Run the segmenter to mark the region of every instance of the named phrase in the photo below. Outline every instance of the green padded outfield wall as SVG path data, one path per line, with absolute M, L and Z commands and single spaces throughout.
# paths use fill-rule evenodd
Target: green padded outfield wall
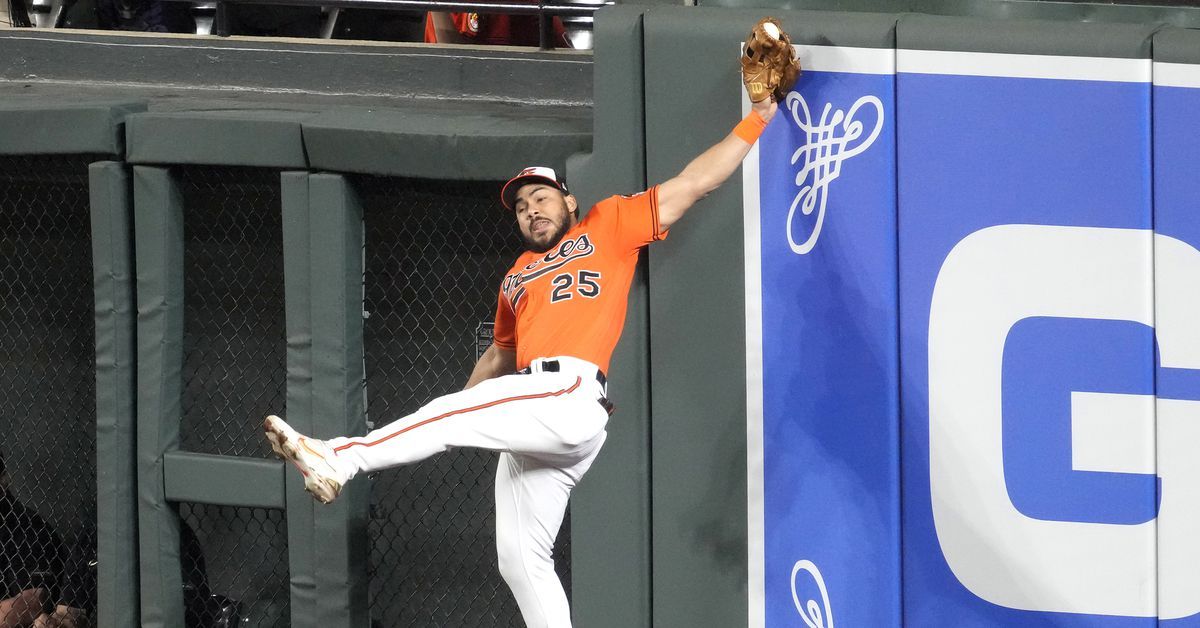
M 981 18 L 991 20 L 1031 19 L 1082 22 L 1141 24 L 1168 24 L 1188 28 L 1200 28 L 1200 6 L 1155 6 L 1153 2 L 1128 4 L 1091 2 L 1026 0 L 697 0 L 698 6 L 787 10 L 842 11 L 904 13 Z
M 755 617 L 761 622 L 761 572 L 750 582 L 759 592 L 748 591 L 748 551 L 755 541 L 749 536 L 747 464 L 762 461 L 747 458 L 747 363 L 743 207 L 743 187 L 738 175 L 695 206 L 664 242 L 650 249 L 654 591 L 654 626 L 744 626 Z M 673 10 L 655 8 L 645 16 L 647 76 L 662 77 L 646 87 L 648 177 L 653 183 L 674 175 L 700 152 L 723 137 L 743 115 L 737 60 L 739 45 L 760 12 L 713 9 Z M 894 15 L 781 12 L 779 16 L 797 44 L 876 50 L 886 59 L 894 45 Z M 899 603 L 896 533 L 881 542 L 880 556 L 893 555 L 855 578 L 873 599 L 863 607 L 880 609 L 857 619 L 865 624 L 884 625 L 898 617 Z M 893 408 L 890 429 L 886 411 L 878 418 L 878 439 L 891 437 L 892 467 L 882 466 L 877 473 L 894 475 L 896 416 Z M 885 493 L 878 501 L 883 513 L 898 512 L 897 486 L 893 481 L 890 497 Z M 787 573 L 770 577 L 774 587 L 787 586 Z M 789 116 L 782 109 L 771 126 L 785 125 Z M 695 69 L 683 74 L 671 70 L 684 65 Z M 710 59 L 709 64 L 692 65 L 692 58 Z
M 281 176 L 281 201 L 283 213 L 283 232 L 287 350 L 287 381 L 286 418 L 297 430 L 311 432 L 315 425 L 313 410 L 313 372 L 311 279 L 310 178 L 308 172 L 284 172 Z M 288 541 L 292 617 L 294 627 L 312 626 L 316 619 L 320 595 L 316 581 L 316 566 L 320 564 L 314 527 L 301 522 L 312 521 L 318 505 L 304 489 L 303 477 L 298 474 L 286 474 L 284 497 L 289 512 Z
M 130 120 L 130 158 L 143 163 L 193 164 L 169 169 L 138 167 L 156 173 L 186 201 L 174 241 L 182 255 L 162 263 L 146 251 L 145 270 L 179 265 L 175 272 L 187 271 L 184 325 L 170 333 L 182 334 L 184 372 L 171 368 L 159 376 L 185 406 L 180 412 L 145 417 L 179 433 L 181 423 L 193 436 L 159 443 L 142 457 L 162 457 L 162 504 L 146 503 L 144 518 L 160 511 L 161 526 L 178 514 L 212 551 L 205 566 L 190 560 L 176 538 L 167 537 L 143 550 L 143 562 L 204 579 L 219 594 L 231 598 L 244 620 L 262 625 L 321 626 L 366 625 L 365 560 L 342 561 L 344 570 L 320 568 L 343 556 L 360 557 L 366 540 L 348 538 L 343 546 L 332 542 L 344 516 L 325 510 L 324 543 L 317 544 L 317 511 L 298 478 L 286 477 L 281 462 L 265 458 L 259 425 L 266 413 L 292 414 L 297 425 L 315 432 L 310 401 L 313 391 L 311 250 L 309 173 L 274 170 L 307 165 L 298 121 L 312 114 L 285 110 L 237 112 L 198 108 L 193 112 L 145 113 Z M 164 608 L 180 603 L 174 588 L 165 588 L 156 604 Z M 145 214 L 154 215 L 160 194 L 145 194 Z M 363 503 L 349 491 L 341 511 Z M 318 216 L 337 215 L 323 196 Z M 357 282 L 322 278 L 323 286 L 351 285 Z M 169 345 L 182 342 L 178 337 L 159 340 Z M 313 553 L 319 544 L 324 554 L 319 562 Z M 345 336 L 332 331 L 321 336 L 330 339 Z M 337 264 L 321 261 L 319 268 L 337 268 Z M 333 580 L 321 583 L 323 573 Z
M 317 432 L 344 433 L 362 429 L 362 331 L 359 246 L 349 245 L 336 260 L 325 259 L 332 219 L 353 235 L 359 228 L 350 184 L 341 174 L 312 176 L 305 169 L 331 169 L 352 174 L 498 181 L 532 162 L 564 169 L 569 156 L 591 148 L 589 80 L 592 62 L 589 53 L 475 52 L 465 73 L 449 69 L 464 64 L 459 51 L 375 49 L 368 63 L 387 58 L 388 72 L 397 72 L 396 60 L 442 75 L 436 82 L 460 101 L 433 103 L 426 89 L 400 108 L 335 106 L 288 97 L 289 103 L 211 101 L 218 93 L 159 101 L 152 107 L 103 95 L 123 91 L 117 84 L 92 90 L 99 95 L 63 105 L 46 104 L 61 97 L 49 87 L 5 94 L 0 109 L 0 152 L 110 155 L 138 165 L 136 175 L 119 178 L 120 163 L 94 170 L 92 191 L 94 211 L 95 233 L 108 220 L 95 260 L 100 421 L 101 533 L 126 536 L 101 539 L 101 625 L 113 626 L 146 625 L 179 626 L 187 612 L 182 588 L 196 585 L 193 536 L 199 535 L 218 594 L 232 594 L 244 619 L 262 626 L 277 621 L 281 604 L 291 604 L 289 625 L 367 625 L 366 487 L 318 515 L 312 501 L 279 463 L 243 453 L 239 433 L 262 418 L 258 410 L 225 425 L 205 421 L 204 402 L 221 404 L 211 415 L 217 418 L 246 397 L 229 391 L 217 371 L 241 367 L 247 354 L 207 352 L 227 340 L 213 324 L 228 315 L 229 338 L 245 332 L 236 310 L 254 307 L 237 279 L 205 279 L 204 260 L 220 261 L 210 253 L 227 246 L 231 264 L 244 263 L 236 239 L 261 237 L 237 215 L 259 188 L 275 188 L 261 197 L 261 209 L 270 212 L 269 196 L 282 196 L 282 264 L 287 328 L 279 336 L 280 355 L 260 361 L 271 382 L 249 375 L 244 383 L 275 396 L 268 411 L 285 412 L 298 425 Z M 116 48 L 98 36 L 49 33 L 43 38 L 5 37 L 4 46 L 31 65 L 46 66 L 60 56 L 57 47 L 91 46 L 140 68 L 133 80 L 152 84 L 211 49 L 187 78 L 204 84 L 206 69 L 220 57 L 221 71 L 266 57 L 309 52 L 300 46 L 183 43 L 159 69 L 147 39 L 121 40 Z M 139 197 L 136 238 L 142 242 L 141 308 L 112 301 L 133 298 L 132 273 L 133 242 L 120 240 L 118 203 L 123 179 L 127 212 Z M 263 598 L 235 567 L 249 555 L 263 558 L 266 584 L 285 566 L 290 590 Z M 142 532 L 139 551 L 137 518 L 119 510 L 134 507 L 134 408 L 141 407 L 138 475 Z M 133 343 L 133 311 L 142 311 L 139 362 L 120 352 L 120 339 Z M 313 389 L 332 390 L 323 400 L 352 400 L 340 411 L 313 412 Z M 540 85 L 556 106 L 527 106 L 532 98 L 505 94 Z M 244 533 L 249 524 L 278 539 L 286 524 L 286 550 L 272 539 L 269 549 Z M 351 94 L 381 77 L 352 55 L 342 59 L 373 78 L 350 89 Z M 133 368 L 142 368 L 141 404 L 120 395 L 134 392 Z M 471 78 L 511 70 L 502 88 Z M 63 70 L 65 82 L 86 78 L 88 63 Z M 636 412 L 639 376 L 632 376 L 625 402 Z M 287 407 L 273 390 L 277 373 L 286 377 Z M 467 82 L 497 97 L 472 103 Z M 643 590 L 648 570 L 642 551 L 642 575 L 633 590 Z M 340 267 L 351 274 L 331 282 L 326 274 Z M 268 171 L 297 169 L 272 183 Z M 326 538 L 320 559 L 314 553 L 319 533 Z M 327 539 L 335 536 L 346 542 L 338 552 Z M 372 86 L 366 94 L 378 102 L 382 91 Z M 245 346 L 261 346 L 252 329 Z M 311 347 L 318 341 L 324 348 L 316 359 Z M 334 425 L 318 426 L 317 415 Z
M 728 132 L 744 111 L 736 69 L 736 47 L 762 10 L 656 7 L 606 9 L 597 19 L 595 124 L 580 112 L 522 114 L 519 106 L 447 107 L 444 120 L 424 107 L 409 117 L 399 110 L 337 112 L 312 106 L 232 112 L 199 103 L 192 110 L 138 113 L 140 105 L 106 103 L 80 145 L 139 165 L 131 173 L 119 159 L 92 168 L 93 235 L 99 243 L 98 207 L 137 200 L 138 411 L 143 625 L 176 626 L 182 611 L 177 507 L 250 509 L 286 536 L 287 547 L 272 551 L 286 562 L 292 625 L 365 625 L 368 606 L 364 530 L 371 514 L 365 496 L 350 495 L 343 508 L 316 511 L 294 476 L 263 456 L 233 456 L 178 450 L 185 389 L 177 382 L 186 359 L 184 205 L 180 183 L 202 171 L 249 167 L 271 170 L 266 186 L 281 195 L 282 292 L 277 368 L 290 416 L 317 432 L 362 429 L 361 213 L 355 193 L 363 176 L 498 180 L 534 160 L 565 169 L 582 204 L 663 181 Z M 795 623 L 794 595 L 820 600 L 814 590 L 788 591 L 787 572 L 758 580 L 749 473 L 756 463 L 746 427 L 753 370 L 747 362 L 746 187 L 738 176 L 692 210 L 666 241 L 649 248 L 611 374 L 617 408 L 604 454 L 573 500 L 573 596 L 578 626 L 755 626 L 774 621 L 756 609 L 765 594 Z M 1103 170 L 1141 196 L 1110 218 L 1085 213 L 1067 219 L 1091 228 L 1146 230 L 1154 146 L 1154 197 L 1181 199 L 1168 214 L 1153 206 L 1164 236 L 1195 245 L 1186 164 L 1197 155 L 1189 106 L 1193 97 L 1194 32 L 1177 29 L 1155 36 L 1156 68 L 1149 70 L 1151 26 L 1126 26 L 923 18 L 873 14 L 782 11 L 780 15 L 800 46 L 853 50 L 893 66 L 874 73 L 843 69 L 845 77 L 801 84 L 807 97 L 855 87 L 865 75 L 897 85 L 881 97 L 882 131 L 871 148 L 846 161 L 829 189 L 834 196 L 821 247 L 840 296 L 862 296 L 880 322 L 858 329 L 879 348 L 868 371 L 829 348 L 855 346 L 843 329 L 821 322 L 836 342 L 804 346 L 793 353 L 809 375 L 793 389 L 857 377 L 894 393 L 863 404 L 877 388 L 856 388 L 859 415 L 878 421 L 872 447 L 898 439 L 894 377 L 898 366 L 894 282 L 874 291 L 866 281 L 904 276 L 904 259 L 924 279 L 928 259 L 914 255 L 942 245 L 922 238 L 951 224 L 905 222 L 903 191 L 928 193 L 901 178 L 947 161 L 903 161 L 904 117 L 928 139 L 978 112 L 921 106 L 936 81 L 964 81 L 983 91 L 999 89 L 1017 113 L 1026 94 L 1081 89 L 1101 104 L 1068 121 L 1086 128 L 1098 115 L 1118 116 L 1102 137 L 1129 139 L 1112 151 L 1095 132 L 1072 136 L 1081 155 L 1125 160 Z M 119 349 L 132 350 L 132 288 L 120 270 L 132 247 L 121 243 L 119 213 L 109 213 L 107 248 L 94 251 L 96 292 L 98 449 L 131 452 L 133 404 L 119 393 L 133 391 L 133 364 Z M 951 72 L 931 62 L 941 53 L 1027 56 L 1048 68 L 1078 56 L 1096 79 L 980 75 L 968 65 Z M 900 582 L 896 563 L 883 559 L 855 575 L 875 615 L 865 625 L 898 625 Z M 111 539 L 99 543 L 102 565 L 134 550 L 132 521 L 124 529 L 121 485 L 133 467 L 113 462 L 97 492 L 114 491 Z M 855 509 L 874 509 L 885 528 L 900 512 L 897 460 L 887 453 L 870 472 L 883 488 L 866 503 L 849 490 Z M 101 625 L 124 626 L 136 613 L 136 588 L 101 567 Z M 867 431 L 836 412 L 804 437 L 815 461 Z M 1 146 L 37 153 L 67 153 L 54 138 L 32 141 L 13 117 L 0 116 Z M 938 612 L 931 579 L 911 590 L 910 625 L 920 625 Z M 822 564 L 839 623 L 853 621 L 838 566 Z M 865 246 L 866 235 L 839 239 L 836 222 L 858 216 L 859 228 L 893 236 Z M 1161 369 L 1170 402 L 1189 403 L 1189 379 L 1174 380 L 1177 369 Z M 864 177 L 879 195 L 854 207 L 835 205 L 864 188 Z M 310 549 L 318 538 L 338 538 L 336 557 L 318 557 Z M 1131 494 L 1146 496 L 1147 474 L 1127 473 Z M 823 542 L 824 526 L 795 531 L 798 542 Z M 416 146 L 428 153 L 420 164 L 393 157 Z M 935 552 L 922 540 L 911 547 L 939 569 Z M 1146 331 L 1115 339 L 1145 350 Z M 847 537 L 857 532 L 845 510 L 835 510 Z M 887 553 L 899 527 L 870 548 Z M 1172 265 L 1171 259 L 1133 256 L 1138 264 Z M 961 138 L 992 127 L 982 123 L 958 131 Z M 849 103 L 830 103 L 846 125 Z M 806 291 L 794 303 L 827 304 Z M 1008 125 L 1017 119 L 993 114 L 980 119 Z M 1070 625 L 1087 625 L 1087 618 L 1051 616 Z M 912 64 L 894 78 L 897 54 Z M 431 162 L 446 164 L 445 174 L 420 169 Z M 804 81 L 822 79 L 816 59 Z M 1050 187 L 1041 196 L 1058 198 L 1066 187 Z M 1171 556 L 1172 536 L 1155 550 Z M 1115 625 L 1153 625 L 1144 617 Z M 1037 476 L 1015 474 L 1014 487 Z M 472 136 L 469 146 L 455 139 L 454 132 Z M 991 147 L 1018 150 L 992 137 Z
M 121 162 L 96 162 L 90 167 L 94 282 L 96 299 L 97 428 L 98 492 L 97 529 L 97 626 L 106 627 L 138 625 L 138 591 L 137 550 L 136 433 L 135 429 L 136 395 L 135 375 L 136 353 L 133 244 L 132 239 L 132 187 L 129 169 Z
M 163 454 L 178 448 L 178 420 L 182 395 L 183 286 L 182 199 L 167 169 L 138 166 L 134 168 L 135 230 L 138 285 L 138 415 L 137 430 L 141 603 L 141 625 L 146 628 L 166 628 L 182 624 L 184 617 L 178 516 L 165 496 Z
M 1198 545 L 1181 531 L 1194 523 L 1193 474 L 1196 383 L 1194 299 L 1182 296 L 1199 271 L 1194 167 L 1198 143 L 1194 33 L 1149 23 L 779 12 L 809 67 L 738 178 L 697 205 L 650 254 L 654 626 L 704 626 L 860 625 L 1192 626 L 1200 606 L 1200 586 L 1190 564 Z M 669 178 L 741 117 L 735 50 L 759 11 L 650 9 L 644 17 L 646 77 L 646 131 L 648 183 Z M 672 71 L 696 57 L 715 60 L 684 76 Z
M 577 112 L 525 115 L 513 107 L 449 108 L 443 112 L 339 108 L 336 115 L 317 114 L 304 107 L 239 111 L 198 103 L 196 107 L 140 114 L 131 119 L 128 132 L 129 158 L 138 164 L 157 165 L 165 186 L 186 189 L 192 205 L 182 211 L 199 235 L 182 234 L 187 246 L 204 247 L 210 229 L 237 239 L 246 180 L 259 181 L 258 171 L 320 165 L 347 171 L 372 190 L 388 177 L 425 176 L 501 180 L 532 161 L 563 169 L 568 156 L 590 148 L 589 120 Z M 372 538 L 367 526 L 380 527 L 372 513 L 406 509 L 406 504 L 387 501 L 368 511 L 369 481 L 351 486 L 335 506 L 316 508 L 291 473 L 279 481 L 282 468 L 276 461 L 176 450 L 175 442 L 160 440 L 153 445 L 162 466 L 162 492 L 149 488 L 161 503 L 145 503 L 145 510 L 160 526 L 168 526 L 176 508 L 207 526 L 197 514 L 235 512 L 232 522 L 223 514 L 215 519 L 217 526 L 236 524 L 243 511 L 256 518 L 273 509 L 286 509 L 286 556 L 291 626 L 366 626 L 371 615 L 390 612 L 394 599 L 423 598 L 448 583 L 396 588 L 392 574 L 369 575 L 372 552 L 386 559 L 408 539 Z M 287 349 L 287 415 L 317 435 L 360 434 L 364 431 L 363 218 L 355 187 L 345 174 L 284 173 L 280 180 Z M 173 536 L 143 550 L 143 562 L 162 571 L 188 565 Z M 437 596 L 413 605 L 408 612 L 454 615 L 492 601 L 478 591 L 458 610 L 453 599 Z M 275 621 L 278 596 L 250 590 L 248 599 L 237 599 L 249 621 Z M 436 171 L 417 169 L 405 157 L 420 153 L 422 164 L 441 163 Z M 162 588 L 156 603 L 159 609 L 170 609 L 172 588 Z M 209 385 L 185 369 L 185 390 Z M 386 585 L 369 598 L 372 581 Z M 400 283 L 378 289 L 394 293 L 404 287 Z M 212 317 L 203 300 L 196 314 Z M 168 429 L 172 417 L 162 416 L 159 429 Z M 464 132 L 472 137 L 469 147 L 457 140 Z M 279 559 L 281 547 L 262 553 Z M 207 271 L 191 262 L 188 273 Z M 247 416 L 235 422 L 253 422 L 262 418 Z M 202 324 L 184 320 L 185 346 L 189 324 Z M 202 333 L 213 334 L 212 326 L 200 326 Z M 284 412 L 277 405 L 261 411 Z M 488 191 L 488 210 L 496 205 Z M 224 367 L 197 363 L 201 369 Z M 404 253 L 419 259 L 419 250 Z
M 94 530 L 77 540 L 78 530 L 62 528 L 57 531 L 88 561 L 95 551 L 97 589 L 85 588 L 73 603 L 94 611 L 100 627 L 136 625 L 138 619 L 137 532 L 134 454 L 135 398 L 133 248 L 131 239 L 132 191 L 129 170 L 123 163 L 125 116 L 146 109 L 146 103 L 130 98 L 79 99 L 50 103 L 29 95 L 13 92 L 0 99 L 0 153 L 13 170 L 3 193 L 11 204 L 35 221 L 38 211 L 65 212 L 53 203 L 71 203 L 73 180 L 85 181 L 88 213 L 79 215 L 81 232 L 90 232 L 90 261 L 95 313 L 95 398 L 87 401 L 88 409 L 69 409 L 65 397 L 57 406 L 60 413 L 78 413 L 79 421 L 90 415 L 94 406 L 95 425 L 73 429 L 95 429 L 94 435 L 75 433 L 59 441 L 60 447 L 94 440 L 96 451 L 55 454 L 85 464 L 95 459 L 95 475 L 72 464 L 54 465 L 72 476 L 71 484 L 87 486 L 88 477 L 94 477 Z M 60 491 L 58 500 L 82 513 L 93 512 L 67 491 Z M 46 223 L 44 236 L 69 243 L 71 234 L 54 232 L 67 222 Z M 65 268 L 44 271 L 69 277 L 72 271 Z M 75 368 L 64 361 L 60 373 L 72 373 Z M 73 561 L 70 568 L 81 572 L 88 567 Z M 28 503 L 44 514 L 50 511 L 42 504 Z M 68 257 L 58 253 L 56 263 L 67 264 Z M 50 453 L 29 447 L 39 458 Z M 55 306 L 44 303 L 36 307 L 49 311 Z M 77 172 L 57 172 L 63 165 Z M 38 193 L 39 185 L 55 186 Z M 18 286 L 10 285 L 10 295 L 16 294 Z M 56 515 L 51 524 L 62 524 Z M 45 254 L 53 249 L 39 246 Z
M 283 465 L 245 452 L 244 427 L 253 431 L 262 411 L 250 412 L 222 427 L 220 417 L 247 397 L 229 389 L 218 371 L 241 368 L 248 355 L 211 350 L 251 328 L 244 345 L 259 348 L 258 330 L 272 328 L 237 312 L 262 310 L 242 293 L 243 280 L 205 278 L 205 263 L 219 264 L 222 246 L 233 266 L 247 262 L 243 246 L 282 235 L 284 333 L 278 335 L 279 355 L 259 361 L 270 382 L 252 373 L 243 382 L 274 399 L 267 411 L 283 412 L 308 432 L 347 433 L 363 429 L 361 247 L 351 242 L 332 260 L 327 237 L 338 226 L 361 240 L 361 210 L 356 210 L 350 183 L 341 175 L 310 175 L 305 169 L 329 168 L 352 174 L 499 181 L 532 162 L 564 169 L 569 156 L 591 148 L 591 120 L 584 78 L 591 73 L 591 55 L 576 52 L 553 57 L 523 50 L 501 54 L 475 53 L 471 72 L 494 73 L 496 67 L 522 67 L 511 78 L 515 87 L 557 82 L 548 92 L 559 106 L 528 107 L 525 99 L 499 98 L 499 102 L 405 103 L 406 108 L 336 106 L 307 103 L 270 106 L 179 98 L 153 106 L 101 95 L 57 106 L 35 89 L 0 97 L 0 153 L 54 155 L 93 154 L 137 164 L 137 173 L 118 161 L 93 168 L 91 196 L 96 299 L 97 377 L 100 519 L 100 626 L 117 625 L 179 626 L 190 612 L 183 589 L 197 585 L 195 535 L 207 554 L 209 583 L 252 624 L 367 625 L 366 482 L 336 507 L 320 512 Z M 282 233 L 261 235 L 239 215 L 250 201 L 269 214 L 273 202 L 282 203 Z M 15 55 L 40 66 L 55 58 L 55 32 Z M 251 555 L 261 558 L 260 579 L 272 591 L 265 597 L 236 565 Z M 458 53 L 415 54 L 408 50 L 378 55 L 459 64 Z M 638 612 L 646 614 L 648 569 L 643 543 L 641 579 L 619 578 L 643 593 Z M 326 389 L 326 404 L 349 399 L 342 410 L 313 411 L 315 389 Z M 133 234 L 141 241 L 141 291 L 134 291 Z M 631 376 L 624 402 L 638 413 L 638 385 L 645 377 Z M 134 311 L 141 310 L 140 360 L 134 360 Z M 271 588 L 282 563 L 290 583 L 281 596 Z M 147 58 L 132 60 L 150 75 L 157 70 Z M 221 53 L 225 63 L 238 63 L 237 47 Z M 286 377 L 286 401 L 271 390 Z M 147 40 L 135 40 L 116 52 L 142 48 Z M 134 368 L 142 368 L 143 387 L 135 388 Z M 327 274 L 340 268 L 350 274 L 330 280 Z M 87 45 L 104 46 L 104 41 L 84 35 Z M 185 45 L 171 54 L 199 55 Z M 249 54 L 271 56 L 270 44 Z M 337 537 L 345 542 L 338 552 L 328 540 Z M 645 441 L 631 440 L 644 458 Z M 211 278 L 228 270 L 210 265 Z M 262 526 L 258 540 L 247 526 Z M 224 330 L 211 326 L 228 316 Z M 263 294 L 277 293 L 267 280 Z M 5 38 L 9 49 L 22 38 Z M 316 360 L 313 343 L 323 346 Z
M 362 294 L 362 209 L 344 177 L 333 174 L 322 174 L 309 176 L 310 276 L 311 322 L 313 332 L 312 361 L 312 406 L 314 435 L 326 438 L 341 434 L 361 435 L 365 429 Z M 368 623 L 366 526 L 368 486 L 363 482 L 348 485 L 339 501 L 314 511 L 313 538 L 320 546 L 327 542 L 336 550 L 314 557 L 315 583 L 318 594 L 314 626 L 363 626 Z
M 123 158 L 125 147 L 125 123 L 128 115 L 146 110 L 147 104 L 143 101 L 130 98 L 84 98 L 48 103 L 35 95 L 13 93 L 0 98 L 0 154 L 46 155 L 55 154 L 101 155 Z
M 623 333 L 614 354 L 609 375 L 609 394 L 617 409 L 609 423 L 603 451 L 571 498 L 572 566 L 572 614 L 578 628 L 605 628 L 611 626 L 647 628 L 653 625 L 651 616 L 650 475 L 649 348 L 648 295 L 646 279 L 647 257 L 644 253 L 633 281 Z M 595 107 L 593 152 L 568 160 L 567 177 L 570 188 L 585 209 L 610 195 L 632 193 L 646 188 L 644 136 L 642 7 L 618 6 L 596 14 L 594 83 Z

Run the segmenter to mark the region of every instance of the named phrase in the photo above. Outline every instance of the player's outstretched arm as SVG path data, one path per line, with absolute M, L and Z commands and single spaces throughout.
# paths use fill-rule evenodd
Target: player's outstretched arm
M 777 19 L 767 17 L 755 24 L 743 47 L 740 59 L 743 82 L 753 110 L 728 136 L 695 159 L 677 176 L 661 184 L 658 190 L 658 210 L 660 232 L 670 228 L 694 203 L 720 186 L 736 170 L 777 110 L 777 102 L 784 99 L 800 74 L 801 69 L 790 39 Z
M 516 369 L 516 351 L 502 348 L 493 343 L 478 360 L 464 389 L 472 387 L 485 380 L 500 376 L 514 373 Z
M 691 161 L 678 175 L 662 183 L 658 189 L 658 212 L 661 232 L 668 229 L 696 202 L 716 189 L 732 175 L 749 152 L 757 135 L 746 131 L 742 125 L 760 125 L 759 132 L 776 113 L 777 105 L 771 97 L 752 105 L 752 112 L 742 124 L 722 140 Z

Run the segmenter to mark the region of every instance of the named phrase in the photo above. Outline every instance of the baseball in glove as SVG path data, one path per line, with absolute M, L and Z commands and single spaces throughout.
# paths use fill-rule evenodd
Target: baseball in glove
M 800 74 L 801 70 L 789 37 L 782 29 L 777 18 L 764 18 L 754 26 L 744 45 L 741 59 L 742 77 L 751 101 L 756 103 L 772 96 L 776 102 L 782 102 Z

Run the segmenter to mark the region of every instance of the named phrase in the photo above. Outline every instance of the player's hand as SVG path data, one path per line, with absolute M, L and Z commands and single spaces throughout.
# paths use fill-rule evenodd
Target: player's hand
M 32 628 L 82 628 L 85 624 L 87 618 L 85 613 L 82 610 L 62 605 L 58 605 L 52 614 L 43 614 L 32 624 Z
M 773 97 L 768 98 L 756 103 L 752 103 L 752 110 L 756 112 L 764 121 L 769 122 L 777 111 L 778 105 Z
M 750 101 L 755 104 L 754 110 L 767 121 L 773 116 L 778 103 L 790 92 L 800 73 L 801 69 L 789 36 L 782 29 L 779 22 L 773 18 L 764 18 L 755 25 L 743 46 L 743 51 L 740 59 L 742 78 Z

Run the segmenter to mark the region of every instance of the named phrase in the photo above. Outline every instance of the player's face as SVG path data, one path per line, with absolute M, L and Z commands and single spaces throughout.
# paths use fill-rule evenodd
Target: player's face
M 577 205 L 574 197 L 544 183 L 530 183 L 522 186 L 517 192 L 514 206 L 516 217 L 523 239 L 530 250 L 539 253 L 545 252 L 557 244 L 563 236 L 575 223 L 574 211 Z

